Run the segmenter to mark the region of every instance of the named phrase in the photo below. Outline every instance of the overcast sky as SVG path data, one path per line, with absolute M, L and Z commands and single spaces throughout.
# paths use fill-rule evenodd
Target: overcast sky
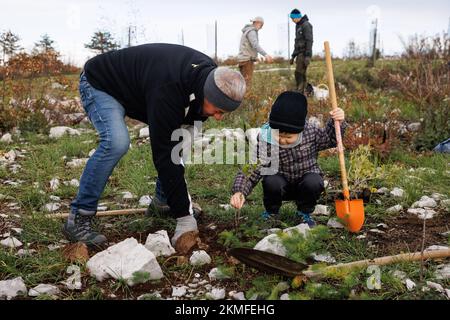
M 288 13 L 296 7 L 309 17 L 314 29 L 314 53 L 321 53 L 324 40 L 330 40 L 333 53 L 341 56 L 347 43 L 352 39 L 364 49 L 368 46 L 371 20 L 378 16 L 381 44 L 385 54 L 394 54 L 403 50 L 399 37 L 407 38 L 412 34 L 429 35 L 445 32 L 449 29 L 450 7 L 450 0 L 398 0 L 360 0 L 356 1 L 306 0 L 302 1 L 282 0 L 228 0 L 224 1 L 200 0 L 56 0 L 0 0 L 0 31 L 10 29 L 21 37 L 21 44 L 26 50 L 30 50 L 43 33 L 48 33 L 65 58 L 81 66 L 93 53 L 83 47 L 96 29 L 108 29 L 121 43 L 126 44 L 127 25 L 136 26 L 136 34 L 132 39 L 134 43 L 158 42 L 181 43 L 184 33 L 184 44 L 211 55 L 214 49 L 214 20 L 218 21 L 218 56 L 223 57 L 237 54 L 242 27 L 254 16 L 263 16 L 266 22 L 260 33 L 260 43 L 267 52 L 287 56 L 287 37 Z M 291 32 L 291 51 L 294 36 L 293 32 L 294 24 L 290 22 Z

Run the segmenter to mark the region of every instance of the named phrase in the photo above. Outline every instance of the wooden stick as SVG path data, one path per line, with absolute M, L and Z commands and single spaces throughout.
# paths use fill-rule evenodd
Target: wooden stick
M 335 271 L 341 269 L 348 269 L 362 267 L 366 267 L 370 265 L 386 265 L 394 263 L 402 262 L 406 262 L 419 261 L 422 259 L 432 259 L 450 257 L 450 249 L 445 249 L 443 250 L 439 250 L 425 251 L 422 257 L 422 252 L 408 253 L 382 257 L 371 260 L 371 259 L 357 261 L 349 263 L 339 264 L 327 267 L 321 270 L 315 271 L 309 269 L 303 272 L 304 275 L 311 278 L 323 277 L 327 272 L 331 271 Z
M 340 124 L 338 120 L 334 122 L 335 127 L 337 146 L 341 174 L 341 178 L 344 196 L 346 200 L 349 200 L 350 198 L 345 162 L 344 151 L 341 133 Z M 335 83 L 333 71 L 331 55 L 330 46 L 328 41 L 324 42 L 326 62 L 328 83 L 330 100 L 332 107 L 333 112 L 338 108 L 336 92 L 335 87 Z
M 113 216 L 127 215 L 145 213 L 147 209 L 141 208 L 139 209 L 132 209 L 114 210 L 101 212 L 97 212 L 96 216 L 98 217 Z M 47 214 L 46 217 L 49 218 L 67 218 L 69 215 L 69 213 L 57 213 L 55 214 Z

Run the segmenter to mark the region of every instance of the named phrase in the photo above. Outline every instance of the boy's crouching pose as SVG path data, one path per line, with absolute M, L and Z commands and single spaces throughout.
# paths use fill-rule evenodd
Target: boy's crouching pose
M 334 120 L 341 121 L 341 133 L 343 134 L 347 124 L 344 120 L 344 111 L 340 108 L 330 113 L 331 117 L 323 129 L 306 122 L 307 110 L 307 100 L 303 94 L 296 92 L 284 92 L 277 99 L 272 107 L 268 123 L 263 125 L 258 136 L 258 165 L 246 175 L 241 170 L 236 177 L 232 188 L 233 195 L 230 201 L 231 205 L 238 209 L 242 207 L 246 198 L 262 177 L 264 210 L 262 216 L 265 220 L 278 213 L 284 199 L 296 201 L 297 207 L 297 215 L 311 227 L 316 226 L 310 215 L 314 210 L 316 203 L 324 189 L 322 173 L 317 161 L 319 151 L 336 147 Z M 278 169 L 268 174 L 262 170 L 271 167 L 274 161 L 278 161 Z M 273 155 L 271 150 L 276 150 Z

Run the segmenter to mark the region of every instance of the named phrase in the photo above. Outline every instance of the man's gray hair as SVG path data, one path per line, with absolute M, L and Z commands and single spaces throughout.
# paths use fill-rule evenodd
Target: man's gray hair
M 243 101 L 246 91 L 246 84 L 244 79 L 240 72 L 231 69 L 226 67 L 219 67 L 215 70 L 214 77 L 214 81 L 217 87 L 227 96 L 232 99 L 236 101 Z

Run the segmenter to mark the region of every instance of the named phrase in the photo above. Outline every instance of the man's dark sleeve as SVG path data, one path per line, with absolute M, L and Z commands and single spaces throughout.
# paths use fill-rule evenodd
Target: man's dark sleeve
M 306 23 L 304 26 L 303 31 L 304 29 L 304 38 L 305 36 L 306 45 L 305 56 L 310 57 L 312 57 L 313 36 L 313 28 L 311 24 L 310 23 Z
M 171 137 L 174 130 L 179 129 L 182 125 L 185 113 L 183 95 L 180 89 L 175 84 L 160 88 L 148 94 L 147 103 L 149 126 L 153 160 L 155 166 L 164 192 L 167 197 L 169 206 L 172 214 L 175 218 L 185 216 L 189 214 L 190 201 L 188 194 L 186 182 L 184 178 L 185 167 L 179 162 L 180 157 L 178 155 L 175 164 L 171 157 L 172 150 L 180 141 L 171 141 Z

